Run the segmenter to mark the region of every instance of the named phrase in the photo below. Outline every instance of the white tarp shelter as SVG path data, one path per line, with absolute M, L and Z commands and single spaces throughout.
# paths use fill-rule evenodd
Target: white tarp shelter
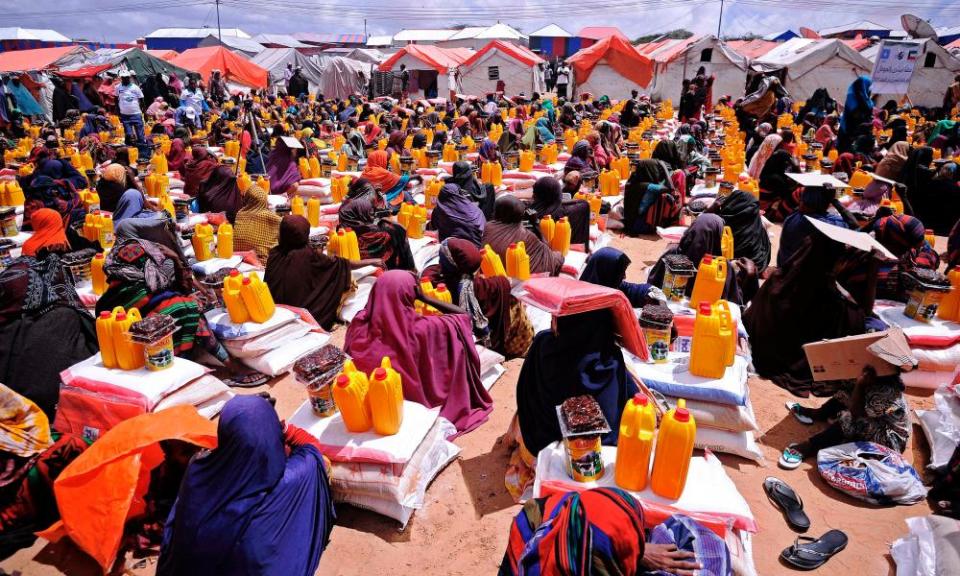
M 942 106 L 945 89 L 954 81 L 955 76 L 960 73 L 960 58 L 949 51 L 930 38 L 911 40 L 898 40 L 898 42 L 909 42 L 918 44 L 921 48 L 921 53 L 915 65 L 907 94 L 913 106 L 932 107 Z M 877 44 L 860 53 L 871 62 L 875 61 L 881 45 Z M 879 106 L 891 99 L 899 101 L 902 95 L 879 94 L 878 101 Z
M 525 47 L 494 39 L 460 66 L 460 89 L 464 94 L 480 96 L 495 91 L 498 83 L 501 79 L 505 83 L 504 92 L 509 97 L 523 92 L 529 97 L 532 93 L 545 91 L 545 85 L 539 65 L 544 62 L 542 58 Z
M 716 99 L 725 94 L 739 95 L 744 93 L 749 63 L 746 58 L 731 49 L 714 35 L 697 35 L 683 40 L 672 39 L 636 46 L 640 52 L 654 61 L 654 78 L 652 86 L 647 89 L 652 99 L 662 101 L 670 99 L 677 106 L 681 97 L 682 83 L 685 78 L 693 78 L 699 68 L 704 67 L 707 76 L 714 75 L 713 93 Z
M 366 95 L 368 91 L 368 86 L 372 76 L 373 64 L 343 57 L 337 56 L 322 61 L 322 78 L 318 91 L 326 98 L 339 98 L 344 99 L 351 95 Z
M 405 65 L 410 75 L 409 90 L 411 97 L 433 98 L 438 97 L 447 98 L 451 90 L 448 75 L 451 69 L 456 69 L 475 53 L 471 50 L 464 48 L 442 48 L 432 45 L 408 44 L 379 66 L 379 71 L 399 74 L 401 65 Z M 454 87 L 453 91 L 461 91 Z
M 872 63 L 839 39 L 819 40 L 794 38 L 778 46 L 752 62 L 751 67 L 755 73 L 781 73 L 783 77 L 783 85 L 795 101 L 803 101 L 810 97 L 816 89 L 824 87 L 833 98 L 841 102 L 850 84 L 860 75 L 869 75 L 872 70 Z
M 301 67 L 301 72 L 307 80 L 310 92 L 315 93 L 322 84 L 322 68 L 317 62 L 293 48 L 267 48 L 252 58 L 251 62 L 267 70 L 269 74 L 269 84 L 271 88 L 277 87 L 286 90 L 285 72 L 288 64 L 292 64 L 294 68 Z

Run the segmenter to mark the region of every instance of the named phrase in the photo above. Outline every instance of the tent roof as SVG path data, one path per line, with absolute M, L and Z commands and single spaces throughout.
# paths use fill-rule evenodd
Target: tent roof
M 383 35 L 381 36 L 369 36 L 366 45 L 370 47 L 388 47 L 392 45 L 394 39 L 393 36 L 387 35 Z
M 56 73 L 59 76 L 70 78 L 89 78 L 94 76 L 111 68 L 111 64 L 100 64 L 98 65 L 93 65 L 67 70 L 61 70 Z
M 949 50 L 955 50 L 960 49 L 960 39 L 957 39 L 949 44 L 945 47 Z
M 492 40 L 469 58 L 463 62 L 463 66 L 467 67 L 471 66 L 492 51 L 498 51 L 520 62 L 529 67 L 535 65 L 544 61 L 541 57 L 532 52 L 528 48 L 511 43 L 498 40 Z
M 365 87 L 371 75 L 370 64 L 347 58 L 336 56 L 324 60 L 322 64 L 323 72 L 323 79 L 319 86 L 319 90 L 325 97 L 340 98 L 346 98 L 351 95 L 365 92 Z
M 169 62 L 180 54 L 174 50 L 145 50 L 146 53 L 152 56 L 168 61 Z
M 306 32 L 304 33 L 295 33 L 292 35 L 295 39 L 305 43 L 312 44 L 365 44 L 367 37 L 362 34 L 319 33 L 312 33 Z
M 64 75 L 71 76 L 89 76 L 107 70 L 123 67 L 136 73 L 138 77 L 142 79 L 157 73 L 169 74 L 173 72 L 183 76 L 189 71 L 137 48 L 129 49 L 102 49 L 66 58 L 68 63 L 62 64 L 60 72 Z
M 498 23 L 482 30 L 476 37 L 479 39 L 501 39 L 520 40 L 524 38 L 523 34 L 517 30 L 506 24 Z
M 788 76 L 793 79 L 802 76 L 833 58 L 838 57 L 866 71 L 873 69 L 870 61 L 844 43 L 836 39 L 816 40 L 801 38 L 794 38 L 778 46 L 755 61 L 753 65 L 757 69 L 767 71 L 788 68 Z
M 422 45 L 412 44 L 404 47 L 380 65 L 379 70 L 385 72 L 390 71 L 403 56 L 409 55 L 423 62 L 440 73 L 446 73 L 450 67 L 455 67 L 461 65 L 475 53 L 471 50 L 464 48 L 443 48 L 431 45 Z
M 626 35 L 616 27 L 608 27 L 595 26 L 582 28 L 577 35 L 578 37 L 596 40 L 600 40 L 609 37 L 618 37 L 623 39 L 627 39 Z
M 865 20 L 861 21 L 842 25 L 819 30 L 819 34 L 822 36 L 826 36 L 845 33 L 845 32 L 858 31 L 885 31 L 890 30 L 890 27 Z
M 685 39 L 667 39 L 662 41 L 637 46 L 638 51 L 642 54 L 659 63 L 669 63 L 681 57 L 689 51 L 697 49 L 701 46 L 706 47 L 716 46 L 732 63 L 745 70 L 748 64 L 747 59 L 735 51 L 725 43 L 716 39 L 714 35 L 695 35 Z
M 552 23 L 536 31 L 529 34 L 530 37 L 560 37 L 569 38 L 574 36 L 558 25 Z
M 846 40 L 842 40 L 843 43 L 850 47 L 858 52 L 860 52 L 872 45 L 871 39 L 859 37 L 852 39 Z
M 734 40 L 726 41 L 726 45 L 741 55 L 751 59 L 759 58 L 780 45 L 782 43 L 760 39 L 753 40 Z
M 48 42 L 70 42 L 71 39 L 51 29 L 33 29 L 17 27 L 4 27 L 0 29 L 0 40 L 34 40 Z
M 268 71 L 272 83 L 278 83 L 283 81 L 284 72 L 288 63 L 301 67 L 304 77 L 311 83 L 317 85 L 321 84 L 322 71 L 321 66 L 314 60 L 293 48 L 266 48 L 249 61 Z
M 208 47 L 225 46 L 229 49 L 251 54 L 257 54 L 265 49 L 263 45 L 251 39 L 238 37 L 225 36 L 218 38 L 214 33 L 201 40 L 198 47 Z
M 785 37 L 785 39 L 801 36 L 789 28 L 781 31 L 771 33 L 763 36 L 762 40 L 773 41 L 778 41 L 781 37 Z
M 379 50 L 368 48 L 355 48 L 346 53 L 344 57 L 363 62 L 372 63 L 380 63 L 387 59 L 387 55 Z
M 646 56 L 642 54 L 625 39 L 617 36 L 609 36 L 588 47 L 579 51 L 566 60 L 572 65 L 578 82 L 586 82 L 599 60 L 604 59 L 620 74 L 641 86 L 648 86 L 653 75 L 653 65 L 651 60 Z
M 304 48 L 308 46 L 290 35 L 286 34 L 257 34 L 252 40 L 262 45 L 273 44 L 279 45 L 283 47 L 296 48 Z
M 394 41 L 401 42 L 418 42 L 416 41 L 431 42 L 442 41 L 450 39 L 457 31 L 446 29 L 405 29 L 394 35 Z
M 477 38 L 487 27 L 466 27 L 460 30 L 455 30 L 453 34 L 445 40 L 449 41 L 470 39 Z
M 79 46 L 64 46 L 62 47 L 55 47 L 26 50 L 0 52 L 0 72 L 22 72 L 42 70 L 52 67 L 57 61 L 71 54 L 84 52 L 88 50 Z
M 268 84 L 268 72 L 259 66 L 221 46 L 189 49 L 178 56 L 172 63 L 185 69 L 200 73 L 205 79 L 209 80 L 212 70 L 216 68 L 221 70 L 227 80 L 255 88 L 265 88 Z
M 898 40 L 898 43 L 915 43 L 921 46 L 924 54 L 932 52 L 936 54 L 938 58 L 946 69 L 953 72 L 960 72 L 960 56 L 951 53 L 950 46 L 952 45 L 942 46 L 937 42 L 929 38 L 924 39 L 902 40 Z M 875 62 L 878 53 L 882 43 L 877 43 L 860 53 L 871 62 Z M 955 44 L 960 48 L 960 39 Z
M 210 35 L 217 36 L 217 30 L 207 27 L 201 28 L 161 28 L 154 31 L 147 35 L 146 38 L 204 38 Z M 236 37 L 250 39 L 251 36 L 239 28 L 221 28 L 218 33 L 224 37 Z

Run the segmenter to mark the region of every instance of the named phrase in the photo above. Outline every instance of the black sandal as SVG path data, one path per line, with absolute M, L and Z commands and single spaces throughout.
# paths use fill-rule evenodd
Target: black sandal
M 783 550 L 779 557 L 785 562 L 792 566 L 801 570 L 813 570 L 822 566 L 831 558 L 845 548 L 848 542 L 846 534 L 838 530 L 830 530 L 818 539 L 802 536 L 798 536 L 793 545 Z M 802 545 L 800 540 L 805 541 Z
M 799 532 L 806 532 L 810 526 L 810 521 L 803 509 L 803 502 L 792 488 L 784 482 L 774 477 L 767 477 L 764 482 L 764 489 L 767 496 L 783 513 L 785 519 L 791 528 Z
M 270 381 L 270 377 L 256 371 L 250 371 L 222 380 L 226 385 L 233 388 L 254 388 L 265 384 Z

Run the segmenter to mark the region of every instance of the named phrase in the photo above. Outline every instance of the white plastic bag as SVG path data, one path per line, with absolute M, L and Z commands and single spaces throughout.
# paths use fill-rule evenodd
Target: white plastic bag
M 898 453 L 886 447 L 870 442 L 852 442 L 820 450 L 817 457 L 817 464 L 821 476 L 829 485 L 853 497 L 875 504 L 913 504 L 926 497 L 927 491 L 915 469 Z

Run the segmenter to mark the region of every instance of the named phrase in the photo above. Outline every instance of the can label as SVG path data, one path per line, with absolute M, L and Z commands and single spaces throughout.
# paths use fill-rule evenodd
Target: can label
M 580 482 L 590 482 L 601 478 L 604 473 L 604 467 L 601 455 L 601 440 L 599 435 L 568 438 L 564 441 L 567 453 L 568 467 L 568 473 L 573 480 Z
M 666 363 L 668 359 L 669 348 L 670 344 L 670 329 L 652 328 L 643 327 L 643 331 L 651 360 L 655 363 Z
M 911 293 L 904 311 L 905 315 L 920 321 L 927 322 L 936 315 L 939 305 L 943 297 L 944 292 L 933 290 L 914 289 Z
M 676 275 L 667 270 L 664 275 L 662 290 L 667 298 L 671 301 L 676 302 L 680 302 L 684 298 L 686 286 L 689 280 L 689 276 Z
M 315 414 L 320 417 L 328 417 L 337 413 L 337 407 L 333 398 L 331 385 L 324 384 L 316 387 L 311 386 L 308 391 L 311 406 Z

